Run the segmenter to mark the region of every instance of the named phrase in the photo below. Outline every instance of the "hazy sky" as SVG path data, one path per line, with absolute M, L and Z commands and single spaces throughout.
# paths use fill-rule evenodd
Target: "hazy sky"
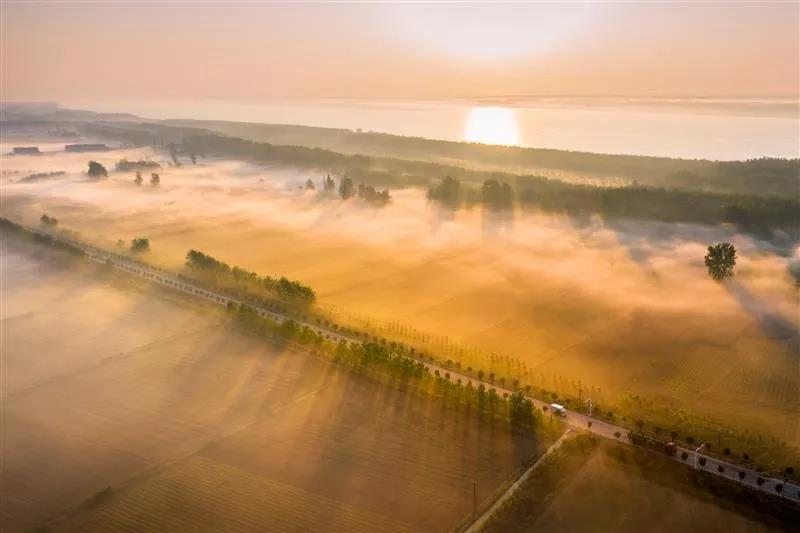
M 149 1 L 28 3 L 2 1 L 2 87 L 4 100 L 31 100 L 187 98 L 264 99 L 275 97 L 358 97 L 431 98 L 492 95 L 581 94 L 763 96 L 798 96 L 798 43 L 799 11 L 797 2 L 634 3 L 372 4 L 166 2 Z

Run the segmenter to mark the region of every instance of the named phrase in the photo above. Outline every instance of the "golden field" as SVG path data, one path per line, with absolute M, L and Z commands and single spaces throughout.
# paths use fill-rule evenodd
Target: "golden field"
M 218 310 L 196 306 L 168 294 L 154 293 L 155 287 L 111 274 L 85 263 L 63 264 L 45 249 L 2 234 L 2 413 L 4 436 L 2 453 L 0 530 L 21 531 L 38 524 L 57 530 L 127 530 L 132 517 L 152 530 L 240 530 L 296 528 L 443 530 L 456 525 L 472 508 L 472 482 L 476 481 L 483 500 L 524 462 L 540 452 L 536 438 L 511 435 L 504 426 L 482 422 L 472 414 L 443 406 L 440 401 L 347 373 L 318 358 L 235 331 Z
M 671 532 L 727 531 L 741 533 L 791 530 L 796 513 L 777 514 L 776 501 L 758 506 L 752 494 L 736 497 L 737 487 L 727 487 L 722 494 L 695 481 L 686 466 L 654 453 L 608 441 L 602 441 L 585 434 L 576 437 L 547 457 L 512 497 L 486 524 L 483 531 L 493 533 L 550 531 L 631 533 L 640 531 Z
M 114 249 L 116 241 L 148 236 L 153 248 L 146 260 L 173 269 L 180 269 L 187 249 L 198 248 L 222 260 L 264 274 L 301 280 L 316 289 L 321 306 L 358 325 L 368 322 L 383 335 L 408 340 L 429 351 L 551 390 L 593 396 L 598 403 L 615 409 L 636 395 L 645 398 L 650 411 L 665 407 L 707 420 L 711 427 L 741 428 L 797 446 L 800 442 L 800 354 L 798 350 L 797 289 L 787 267 L 798 255 L 778 240 L 767 241 L 724 227 L 603 220 L 596 217 L 547 216 L 519 211 L 505 217 L 475 209 L 450 212 L 428 204 L 422 190 L 393 190 L 393 203 L 381 210 L 298 189 L 309 176 L 319 184 L 320 176 L 295 169 L 259 167 L 242 162 L 210 159 L 178 169 L 163 168 L 161 188 L 133 186 L 132 174 L 114 173 L 103 182 L 90 182 L 80 175 L 90 154 L 33 157 L 6 158 L 6 168 L 68 170 L 68 178 L 33 184 L 11 183 L 17 175 L 4 176 L 3 200 L 6 217 L 33 225 L 44 212 L 59 219 L 62 227 L 77 231 L 83 239 Z M 709 279 L 702 263 L 706 245 L 721 240 L 733 241 L 740 253 L 735 279 L 722 285 Z M 143 150 L 119 150 L 93 155 L 111 170 L 117 158 L 166 157 Z

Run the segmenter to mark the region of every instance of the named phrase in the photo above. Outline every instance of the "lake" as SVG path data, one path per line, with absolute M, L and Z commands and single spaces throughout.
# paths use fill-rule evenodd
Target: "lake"
M 800 116 L 797 99 L 716 99 L 554 98 L 512 98 L 504 97 L 446 101 L 405 101 L 337 100 L 252 102 L 213 100 L 180 100 L 101 102 L 70 102 L 69 105 L 100 111 L 129 112 L 151 118 L 185 118 L 292 124 L 353 129 L 448 140 L 609 153 L 726 160 L 762 157 L 800 157 Z

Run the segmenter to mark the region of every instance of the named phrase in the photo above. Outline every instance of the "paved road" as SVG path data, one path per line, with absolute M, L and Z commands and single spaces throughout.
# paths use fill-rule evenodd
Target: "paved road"
M 706 466 L 697 464 L 697 468 L 712 474 L 730 479 L 769 494 L 777 494 L 774 488 L 778 485 L 783 485 L 781 496 L 796 503 L 800 503 L 800 485 L 791 483 L 786 484 L 780 479 L 768 477 L 742 466 L 704 455 L 700 451 L 696 458 L 706 457 Z M 567 425 L 584 430 L 626 444 L 632 444 L 627 440 L 627 435 L 630 430 L 584 414 L 567 410 L 566 416 L 560 417 Z M 449 372 L 451 380 L 461 379 L 463 382 L 470 381 L 474 387 L 482 383 L 487 387 L 494 387 L 499 394 L 507 393 L 512 394 L 511 390 L 481 381 L 452 370 L 443 368 L 435 364 L 425 363 L 431 372 L 437 370 L 441 373 Z M 695 453 L 694 448 L 678 446 L 675 457 L 664 456 L 685 464 L 694 465 Z M 536 408 L 541 409 L 546 406 L 551 416 L 557 416 L 549 409 L 550 403 L 529 397 Z M 689 456 L 685 462 L 680 457 L 685 450 Z M 745 478 L 741 481 L 738 475 L 741 471 L 745 472 Z M 757 481 L 760 477 L 764 479 L 763 484 L 759 486 Z M 719 466 L 723 466 L 724 472 L 717 471 Z
M 280 314 L 217 292 L 211 291 L 159 270 L 143 266 L 126 257 L 80 242 L 63 238 L 61 239 L 84 250 L 95 261 L 105 263 L 111 261 L 113 267 L 162 285 L 197 296 L 224 306 L 229 302 L 240 304 L 245 303 L 255 309 L 260 315 L 281 322 L 288 318 Z M 702 469 L 711 474 L 730 479 L 759 491 L 776 495 L 775 486 L 783 485 L 782 497 L 800 504 L 800 484 L 786 484 L 780 479 L 767 477 L 741 466 L 697 453 L 697 458 L 705 457 L 707 463 L 704 467 L 697 464 L 697 468 Z M 585 430 L 607 438 L 630 444 L 627 439 L 628 429 L 578 412 L 569 411 L 562 418 L 567 425 Z M 437 371 L 442 375 L 449 373 L 452 381 L 460 379 L 463 383 L 470 382 L 475 387 L 482 384 L 487 388 L 494 388 L 498 394 L 511 394 L 512 390 L 481 380 L 427 361 L 422 362 L 432 374 Z M 304 325 L 333 341 L 362 341 L 357 338 L 348 336 L 318 325 L 297 320 L 300 324 Z M 681 456 L 684 451 L 689 454 L 686 464 L 695 465 L 695 450 L 679 446 L 673 460 L 683 463 Z M 541 410 L 549 403 L 531 397 L 534 406 Z M 745 477 L 740 480 L 738 472 L 745 472 Z M 759 486 L 757 482 L 760 476 L 764 482 Z M 719 465 L 723 467 L 722 473 L 718 469 Z
M 490 517 L 517 491 L 544 459 L 561 446 L 574 429 L 568 428 L 565 433 L 542 454 L 531 467 L 526 470 L 493 504 L 490 508 L 472 523 L 463 533 L 474 533 L 480 531 L 484 526 Z

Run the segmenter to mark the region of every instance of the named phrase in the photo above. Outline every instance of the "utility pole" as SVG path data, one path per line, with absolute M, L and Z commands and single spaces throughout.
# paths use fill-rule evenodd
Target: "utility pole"
M 704 446 L 705 448 L 705 444 L 701 445 L 695 449 L 694 454 L 694 469 L 697 469 L 698 461 L 698 453 Z

